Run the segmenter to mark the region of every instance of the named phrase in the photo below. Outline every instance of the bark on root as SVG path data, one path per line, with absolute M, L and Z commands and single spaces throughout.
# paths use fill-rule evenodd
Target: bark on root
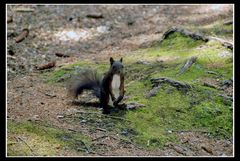
M 151 81 L 153 85 L 153 87 L 159 86 L 160 85 L 164 83 L 166 83 L 170 84 L 170 85 L 175 87 L 179 90 L 184 89 L 188 89 L 192 88 L 189 84 L 183 83 L 182 82 L 173 80 L 168 78 L 161 77 L 159 78 L 155 78 L 151 79 Z
M 222 39 L 214 37 L 206 36 L 203 35 L 199 33 L 195 33 L 188 31 L 184 29 L 174 27 L 172 28 L 171 28 L 163 34 L 163 36 L 161 40 L 159 41 L 161 42 L 165 39 L 171 34 L 175 32 L 178 32 L 195 40 L 201 40 L 205 42 L 208 42 L 210 40 L 214 40 L 220 42 L 222 45 L 223 46 L 232 50 L 233 50 L 233 45 L 232 43 Z
M 178 32 L 186 36 L 190 37 L 195 40 L 202 40 L 206 42 L 209 40 L 208 37 L 205 36 L 199 33 L 193 33 L 188 31 L 184 29 L 177 28 L 173 27 L 175 28 L 172 28 L 167 31 L 163 34 L 163 36 L 162 40 L 166 39 L 169 35 L 175 32 Z
M 161 77 L 159 78 L 154 78 L 150 80 L 152 84 L 153 88 L 149 93 L 144 96 L 147 98 L 151 98 L 149 97 L 155 96 L 160 89 L 162 84 L 166 83 L 169 84 L 174 87 L 178 90 L 183 92 L 187 92 L 188 90 L 192 88 L 193 87 L 188 84 L 174 80 L 167 78 Z
M 177 73 L 178 76 L 182 74 L 188 69 L 193 65 L 191 64 L 194 64 L 196 62 L 197 58 L 198 57 L 194 56 L 192 57 L 185 62 L 183 66 L 180 70 L 178 74 Z

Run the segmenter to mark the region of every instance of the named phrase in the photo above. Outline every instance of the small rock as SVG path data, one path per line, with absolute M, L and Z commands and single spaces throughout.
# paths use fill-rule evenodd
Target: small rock
M 171 135 L 172 131 L 173 130 L 168 130 L 168 134 L 169 132 Z
M 57 81 L 58 82 L 62 82 L 71 77 L 71 74 L 64 74 L 64 75 L 60 77 Z
M 219 108 L 215 108 L 215 112 L 218 114 L 221 114 L 222 112 Z
M 106 26 L 99 26 L 98 28 L 97 26 L 97 31 L 100 33 L 108 33 L 110 29 L 110 27 Z
M 12 56 L 16 53 L 13 52 L 13 50 L 8 50 L 8 54 Z
M 80 123 L 86 123 L 88 121 L 86 120 L 81 120 Z
M 226 20 L 225 22 L 224 20 L 224 25 L 229 25 L 233 24 L 233 21 L 231 20 Z
M 228 57 L 232 56 L 232 53 L 228 52 L 224 51 L 226 52 L 222 52 L 217 55 L 220 57 Z
M 128 131 L 126 130 L 124 130 L 120 133 L 123 135 L 128 135 Z
M 221 82 L 221 85 L 224 86 L 229 86 L 233 84 L 233 80 L 231 79 L 227 80 L 225 80 Z
M 62 115 L 58 115 L 57 118 L 60 119 L 65 117 Z
M 128 26 L 132 26 L 133 25 L 135 21 L 131 20 L 127 22 L 127 24 Z
M 7 23 L 13 22 L 13 17 L 12 16 L 8 16 L 7 19 Z
M 29 121 L 39 121 L 40 119 L 39 115 L 35 115 L 31 118 L 27 120 Z
M 38 119 L 39 119 L 39 115 L 34 115 L 33 118 Z

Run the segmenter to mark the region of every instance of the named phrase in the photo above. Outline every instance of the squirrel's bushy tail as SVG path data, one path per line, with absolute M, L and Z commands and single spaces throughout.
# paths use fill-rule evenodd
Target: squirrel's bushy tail
M 100 94 L 101 78 L 97 72 L 96 70 L 88 69 L 89 70 L 85 70 L 82 72 L 77 76 L 75 76 L 69 81 L 67 86 L 69 94 L 75 97 L 76 97 L 84 91 L 82 90 L 92 90 L 94 95 L 100 98 Z

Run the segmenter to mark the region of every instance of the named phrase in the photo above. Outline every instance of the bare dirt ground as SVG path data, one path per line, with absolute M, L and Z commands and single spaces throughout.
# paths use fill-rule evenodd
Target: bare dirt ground
M 90 136 L 94 141 L 95 147 L 94 152 L 86 155 L 123 156 L 144 156 L 148 155 L 155 156 L 180 156 L 184 155 L 193 156 L 232 156 L 232 150 L 233 143 L 229 140 L 221 140 L 210 138 L 206 134 L 198 132 L 177 132 L 181 142 L 178 146 L 169 142 L 162 150 L 148 151 L 130 142 L 130 143 L 120 139 L 117 134 L 112 134 L 108 131 L 101 131 L 101 126 L 98 130 L 92 131 L 88 124 L 76 124 L 67 122 L 60 116 L 67 115 L 73 115 L 79 111 L 87 111 L 87 108 L 83 108 L 70 103 L 70 99 L 67 97 L 65 88 L 60 86 L 53 86 L 45 83 L 40 73 L 34 70 L 36 65 L 55 60 L 58 67 L 65 63 L 71 63 L 81 59 L 89 59 L 95 61 L 106 61 L 111 56 L 127 54 L 139 48 L 146 47 L 157 41 L 161 38 L 163 32 L 173 26 L 177 26 L 194 25 L 198 24 L 205 25 L 217 20 L 225 20 L 231 18 L 231 14 L 232 10 L 231 6 L 203 6 L 199 5 L 195 6 L 141 6 L 125 6 L 121 5 L 117 6 L 38 6 L 8 6 L 8 11 L 7 15 L 13 15 L 13 22 L 8 24 L 7 28 L 8 32 L 8 52 L 7 64 L 8 70 L 7 93 L 7 117 L 16 121 L 29 120 L 37 122 L 46 121 L 50 122 L 54 126 L 70 130 L 79 131 Z M 31 33 L 23 42 L 16 44 L 14 38 L 22 29 L 28 27 Z M 84 33 L 77 41 L 70 37 L 59 36 L 63 30 L 69 30 Z M 70 58 L 59 58 L 55 56 L 56 52 L 68 54 Z M 26 12 L 16 11 L 21 7 L 30 8 L 34 12 Z M 103 18 L 87 18 L 88 14 L 102 15 Z M 101 109 L 96 109 L 97 113 L 101 114 Z M 102 137 L 105 133 L 108 133 L 108 137 Z M 9 50 L 13 50 L 13 54 L 9 54 Z

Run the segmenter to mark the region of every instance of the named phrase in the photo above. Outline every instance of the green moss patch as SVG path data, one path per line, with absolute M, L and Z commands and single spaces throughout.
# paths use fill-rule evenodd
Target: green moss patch
M 85 148 L 91 144 L 90 140 L 88 137 L 78 133 L 73 133 L 53 127 L 48 127 L 30 122 L 22 122 L 8 121 L 7 126 L 7 155 L 10 156 L 54 156 L 77 155 L 83 155 Z
M 227 103 L 218 94 L 224 94 L 224 91 L 203 86 L 202 79 L 209 78 L 215 81 L 221 81 L 230 79 L 233 75 L 233 70 L 232 57 L 228 55 L 231 51 L 222 46 L 219 42 L 214 41 L 204 42 L 200 40 L 194 40 L 179 33 L 175 33 L 168 36 L 162 43 L 147 49 L 141 49 L 124 57 L 123 60 L 125 67 L 125 86 L 127 98 L 124 103 L 133 102 L 141 103 L 146 106 L 142 108 L 117 113 L 113 114 L 131 121 L 130 122 L 106 120 L 102 125 L 100 120 L 98 127 L 110 124 L 111 130 L 139 145 L 151 149 L 163 147 L 167 142 L 178 142 L 177 137 L 178 132 L 183 131 L 199 131 L 207 133 L 212 137 L 228 138 L 232 138 L 232 103 Z M 151 78 L 156 78 L 158 77 L 167 77 L 174 80 L 190 84 L 193 88 L 186 93 L 179 91 L 174 87 L 164 84 L 157 93 L 157 95 L 149 98 L 144 97 L 152 89 Z M 75 73 L 74 68 L 87 68 L 89 67 L 97 69 L 101 74 L 109 69 L 109 63 L 101 64 L 95 64 L 90 62 L 81 64 L 73 64 L 70 70 L 65 70 L 70 67 L 65 66 L 49 74 L 49 78 L 53 83 L 63 75 L 69 73 Z M 193 56 L 198 56 L 197 61 L 188 69 L 183 74 L 178 75 L 179 71 L 187 60 Z M 217 74 L 209 74 L 208 71 L 216 72 Z M 93 118 L 92 122 L 96 121 L 97 118 Z

